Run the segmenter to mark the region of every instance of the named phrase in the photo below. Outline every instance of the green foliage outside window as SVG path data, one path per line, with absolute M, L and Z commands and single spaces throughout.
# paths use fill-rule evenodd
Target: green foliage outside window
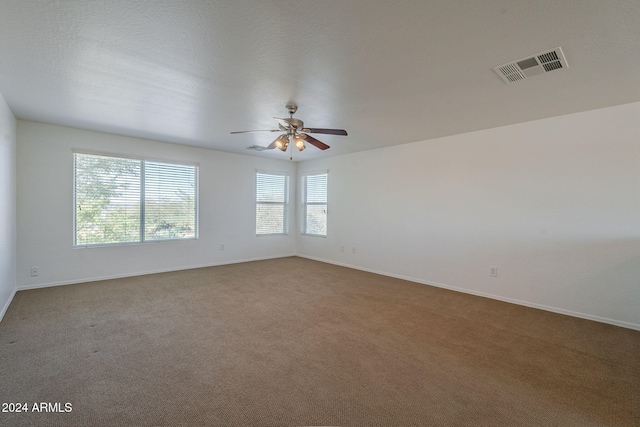
M 153 240 L 188 239 L 197 237 L 196 197 L 197 193 L 197 170 L 196 166 L 165 164 L 131 159 L 81 154 L 75 154 L 75 244 L 79 246 L 137 242 Z

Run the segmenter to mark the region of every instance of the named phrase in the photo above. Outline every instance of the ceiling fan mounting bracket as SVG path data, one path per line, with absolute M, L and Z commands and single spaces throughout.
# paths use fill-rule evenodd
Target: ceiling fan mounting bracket
M 286 108 L 290 115 L 294 115 L 297 110 L 297 108 L 298 108 L 296 104 L 292 102 L 289 102 L 286 106 Z

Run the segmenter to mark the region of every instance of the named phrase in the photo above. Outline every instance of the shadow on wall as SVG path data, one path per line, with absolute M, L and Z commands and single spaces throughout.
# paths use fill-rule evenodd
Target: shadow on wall
M 335 258 L 339 263 L 430 284 L 552 310 L 640 329 L 640 312 L 637 308 L 640 297 L 640 239 L 592 238 L 564 236 L 534 235 L 514 237 L 467 233 L 427 235 L 409 237 L 400 235 L 382 245 L 375 234 L 360 242 L 357 255 L 338 252 Z M 498 266 L 498 277 L 489 277 L 489 266 Z
M 613 259 L 605 261 L 599 270 L 590 273 L 569 286 L 577 292 L 582 292 L 586 297 L 586 301 L 591 301 L 593 310 L 600 309 L 602 317 L 615 318 L 622 312 L 635 316 L 624 320 L 640 326 L 640 311 L 638 307 L 640 303 L 640 241 L 617 242 L 613 241 L 594 246 L 595 257 L 604 252 L 611 255 Z M 605 299 L 610 301 L 603 312 L 599 299 Z M 624 251 L 627 246 L 628 251 Z

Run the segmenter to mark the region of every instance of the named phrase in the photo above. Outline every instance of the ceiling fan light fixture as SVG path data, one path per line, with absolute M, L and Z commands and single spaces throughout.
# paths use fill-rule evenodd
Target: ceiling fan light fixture
M 276 147 L 282 151 L 286 151 L 288 147 L 289 141 L 288 135 L 284 134 L 281 134 L 274 142 L 276 146 Z
M 298 135 L 297 134 L 294 138 L 295 145 L 296 147 L 299 151 L 303 151 L 306 147 L 304 143 L 304 140 L 302 136 Z

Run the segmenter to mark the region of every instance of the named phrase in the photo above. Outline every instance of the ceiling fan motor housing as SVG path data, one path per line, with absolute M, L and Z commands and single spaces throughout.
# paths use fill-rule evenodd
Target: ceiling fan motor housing
M 304 126 L 304 124 L 302 120 L 294 118 L 292 118 L 288 120 L 290 125 L 295 129 L 297 130 L 301 130 Z

